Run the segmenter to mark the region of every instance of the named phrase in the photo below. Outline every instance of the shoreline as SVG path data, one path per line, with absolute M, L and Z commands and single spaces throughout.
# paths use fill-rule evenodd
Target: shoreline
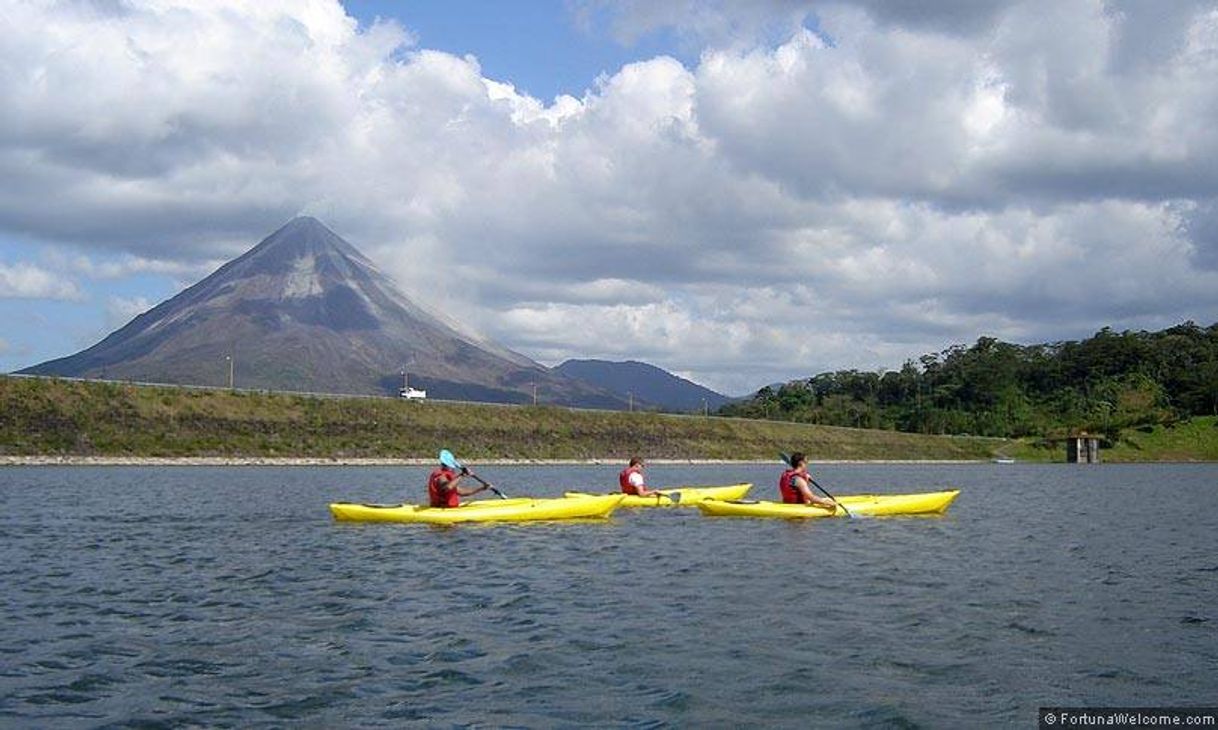
M 0 467 L 11 466 L 346 466 L 431 466 L 438 462 L 434 458 L 261 457 L 160 457 L 64 455 L 60 456 L 0 455 Z M 581 459 L 515 459 L 493 458 L 468 462 L 480 465 L 509 466 L 550 466 L 567 465 L 584 466 L 619 465 L 625 462 L 619 457 Z M 928 459 L 924 460 L 865 460 L 817 459 L 812 463 L 821 464 L 911 464 L 915 465 L 992 463 L 985 459 L 963 460 Z M 646 460 L 651 465 L 729 465 L 776 464 L 778 459 L 657 459 Z

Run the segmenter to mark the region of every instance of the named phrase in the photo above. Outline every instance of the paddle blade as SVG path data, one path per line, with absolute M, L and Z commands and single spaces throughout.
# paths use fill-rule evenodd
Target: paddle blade
M 779 456 L 782 462 L 789 467 L 791 464 L 790 457 L 788 454 L 779 452 Z
M 462 465 L 448 449 L 444 449 L 439 452 L 439 459 L 440 463 L 449 468 L 458 471 L 462 469 Z

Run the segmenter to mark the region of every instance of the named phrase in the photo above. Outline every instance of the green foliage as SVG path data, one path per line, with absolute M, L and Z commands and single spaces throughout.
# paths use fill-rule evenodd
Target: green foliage
M 772 388 L 762 388 L 751 400 L 725 406 L 720 412 L 724 415 L 938 434 L 967 434 L 1011 438 L 1053 435 L 1078 428 L 1109 435 L 1114 443 L 1122 429 L 1148 424 L 1167 424 L 1189 416 L 1218 415 L 1218 323 L 1205 329 L 1190 322 L 1158 332 L 1114 332 L 1107 327 L 1085 341 L 1019 346 L 983 336 L 971 348 L 961 345 L 905 363 L 900 370 L 875 373 L 850 370 L 825 373 Z

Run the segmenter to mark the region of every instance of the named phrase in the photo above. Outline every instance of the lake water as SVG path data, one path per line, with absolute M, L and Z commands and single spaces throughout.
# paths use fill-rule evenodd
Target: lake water
M 946 517 L 786 521 L 710 519 L 691 509 L 621 511 L 605 522 L 436 527 L 334 523 L 325 508 L 329 501 L 418 501 L 427 470 L 421 468 L 41 467 L 0 469 L 0 725 L 17 727 L 500 726 L 1031 727 L 1041 705 L 1213 705 L 1218 697 L 1218 465 L 987 465 L 826 465 L 813 472 L 834 493 L 924 491 L 956 486 L 964 490 Z M 615 485 L 615 467 L 484 467 L 481 473 L 510 495 L 558 495 L 565 488 Z M 756 482 L 753 497 L 773 498 L 777 464 L 649 468 L 652 484 Z

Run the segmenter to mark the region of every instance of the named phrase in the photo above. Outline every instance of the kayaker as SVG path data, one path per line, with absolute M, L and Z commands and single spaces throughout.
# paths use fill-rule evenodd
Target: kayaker
M 488 483 L 475 488 L 460 486 L 460 480 L 470 472 L 465 466 L 458 472 L 442 464 L 431 473 L 428 482 L 429 503 L 431 507 L 447 508 L 460 506 L 460 496 L 470 496 L 490 488 Z
M 644 467 L 644 461 L 641 457 L 635 456 L 630 459 L 628 466 L 619 473 L 619 485 L 623 493 L 646 497 L 658 494 L 657 490 L 652 490 L 645 486 Z
M 784 503 L 807 504 L 817 506 L 827 510 L 837 510 L 837 503 L 831 499 L 818 497 L 811 489 L 807 467 L 807 457 L 802 453 L 796 452 L 790 456 L 790 468 L 784 471 L 779 481 L 779 490 Z

